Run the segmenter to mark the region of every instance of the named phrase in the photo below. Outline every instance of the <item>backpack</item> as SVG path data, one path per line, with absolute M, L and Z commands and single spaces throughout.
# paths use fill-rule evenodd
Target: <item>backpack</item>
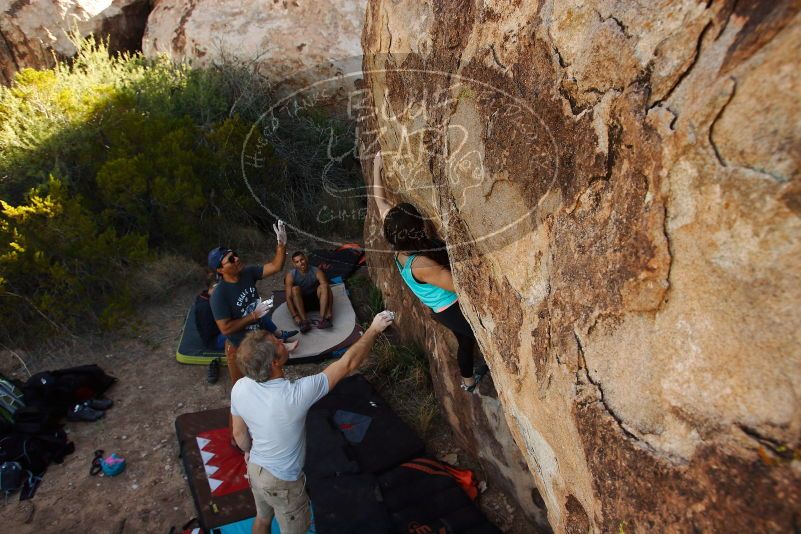
M 49 464 L 63 462 L 65 456 L 74 452 L 74 444 L 68 440 L 63 430 L 59 429 L 53 432 L 32 435 L 20 433 L 13 433 L 0 438 L 0 468 L 7 464 L 19 464 L 21 471 L 19 485 L 17 489 L 21 489 L 20 500 L 25 500 L 33 497 Z M 5 474 L 0 471 L 0 478 L 7 477 L 5 481 L 0 480 L 0 484 L 3 488 L 7 486 L 13 488 L 12 480 L 14 476 L 13 470 Z M 14 467 L 6 467 L 2 469 L 12 470 Z M 0 490 L 1 493 L 8 490 Z
M 117 379 L 108 375 L 96 364 L 90 364 L 64 369 L 38 373 L 30 377 L 22 389 L 25 395 L 26 405 L 31 406 L 43 407 L 59 416 L 63 416 L 76 404 L 81 401 L 101 396 Z
M 213 315 L 210 303 L 210 298 L 208 293 L 205 289 L 196 297 L 195 304 L 195 318 L 197 327 L 201 338 L 207 347 L 213 347 L 220 332 Z
M 23 399 L 23 393 L 19 387 L 0 373 L 0 419 L 13 424 L 17 410 L 25 406 Z
M 0 465 L 0 494 L 8 495 L 20 489 L 23 483 L 23 470 L 21 464 L 15 461 L 6 461 Z

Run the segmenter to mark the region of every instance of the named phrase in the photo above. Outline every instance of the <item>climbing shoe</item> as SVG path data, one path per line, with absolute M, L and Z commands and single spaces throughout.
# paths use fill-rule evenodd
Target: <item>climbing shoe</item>
M 104 411 L 112 407 L 113 403 L 112 399 L 104 399 L 96 398 L 83 402 L 87 405 L 92 409 L 97 410 Z
M 220 362 L 219 358 L 216 358 L 210 362 L 207 369 L 207 382 L 210 384 L 214 384 L 218 381 L 219 377 L 220 369 Z
M 304 334 L 310 331 L 311 329 L 311 323 L 307 320 L 302 320 L 299 326 L 300 332 Z
M 67 414 L 68 421 L 85 421 L 89 422 L 97 420 L 105 416 L 105 412 L 92 409 L 85 403 L 79 403 L 74 406 Z
M 333 325 L 331 320 L 323 318 L 318 322 L 317 327 L 319 329 L 327 329 L 332 327 Z
M 464 391 L 469 393 L 473 393 L 476 389 L 478 384 L 474 383 L 470 385 L 468 385 L 463 382 L 460 384 L 460 388 Z
M 479 385 L 482 379 L 488 374 L 489 370 L 488 365 L 482 364 L 476 371 L 474 375 L 474 383 L 470 385 L 463 383 L 459 384 L 462 390 L 470 393 L 476 392 Z

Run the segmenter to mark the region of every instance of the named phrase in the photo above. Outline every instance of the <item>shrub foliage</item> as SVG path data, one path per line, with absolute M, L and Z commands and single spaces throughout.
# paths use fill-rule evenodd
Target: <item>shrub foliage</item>
M 110 56 L 105 44 L 81 38 L 77 55 L 71 61 L 43 71 L 24 69 L 18 73 L 11 87 L 0 89 L 0 312 L 0 337 L 12 338 L 59 327 L 114 326 L 127 315 L 135 298 L 126 279 L 132 268 L 141 268 L 166 250 L 202 259 L 206 250 L 225 241 L 228 229 L 241 224 L 268 228 L 272 221 L 253 196 L 269 201 L 271 195 L 288 204 L 279 212 L 308 214 L 309 210 L 295 207 L 297 182 L 313 180 L 313 176 L 296 176 L 295 157 L 313 163 L 316 146 L 282 154 L 269 149 L 252 192 L 242 182 L 240 161 L 244 141 L 270 96 L 268 84 L 243 66 L 195 69 L 161 58 L 150 60 L 138 55 Z M 298 116 L 298 129 L 320 128 L 318 116 L 314 121 Z M 345 181 L 359 182 L 357 170 L 339 171 Z M 331 131 L 348 128 L 332 122 Z M 269 140 L 257 140 L 269 148 Z

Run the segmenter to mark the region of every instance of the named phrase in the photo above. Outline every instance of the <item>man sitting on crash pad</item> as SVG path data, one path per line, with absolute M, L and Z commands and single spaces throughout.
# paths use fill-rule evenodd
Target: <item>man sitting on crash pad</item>
M 245 453 L 248 477 L 254 496 L 257 512 L 252 532 L 267 534 L 275 514 L 282 534 L 301 534 L 306 533 L 310 523 L 309 500 L 305 490 L 305 476 L 302 472 L 305 460 L 305 420 L 310 407 L 365 361 L 377 337 L 393 322 L 393 312 L 384 311 L 376 315 L 371 325 L 358 341 L 351 346 L 342 357 L 320 373 L 291 382 L 285 378 L 283 368 L 289 358 L 286 348 L 276 337 L 263 330 L 248 333 L 238 350 L 238 362 L 245 376 L 234 385 L 231 395 L 231 413 L 233 421 L 233 434 L 237 444 Z
M 306 255 L 300 251 L 296 251 L 292 256 L 293 267 L 285 276 L 285 283 L 286 301 L 288 309 L 299 328 L 301 333 L 306 333 L 312 328 L 306 312 L 319 310 L 321 318 L 317 325 L 320 330 L 332 327 L 333 313 L 333 294 L 330 288 L 327 276 L 319 268 L 309 265 Z

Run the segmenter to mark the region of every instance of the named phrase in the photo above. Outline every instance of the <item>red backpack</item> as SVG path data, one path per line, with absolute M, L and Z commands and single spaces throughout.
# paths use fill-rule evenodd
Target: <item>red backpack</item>
M 417 458 L 401 465 L 404 467 L 414 469 L 433 475 L 447 476 L 455 480 L 468 496 L 471 500 L 475 500 L 479 494 L 473 472 L 467 469 L 461 469 L 453 467 L 438 461 L 425 458 Z

